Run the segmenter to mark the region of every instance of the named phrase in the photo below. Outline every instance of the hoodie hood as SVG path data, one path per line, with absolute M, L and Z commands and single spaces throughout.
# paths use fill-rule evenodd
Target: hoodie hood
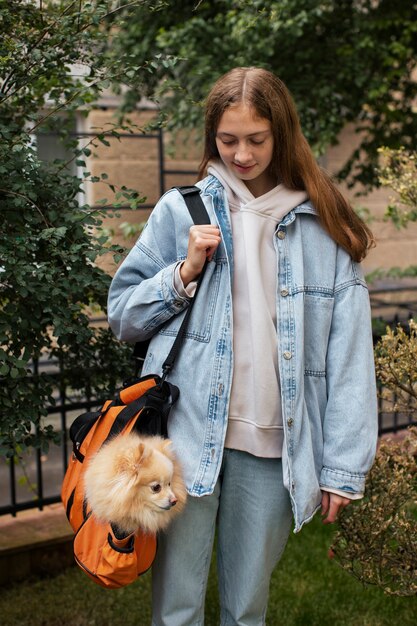
M 275 223 L 281 221 L 283 217 L 293 209 L 305 201 L 308 197 L 306 191 L 296 191 L 288 189 L 282 184 L 279 184 L 267 193 L 257 197 L 253 195 L 243 181 L 236 177 L 223 163 L 219 158 L 210 162 L 208 168 L 208 173 L 214 175 L 220 182 L 226 191 L 231 211 L 245 210 L 246 211 L 253 211 L 266 217 L 274 220 Z

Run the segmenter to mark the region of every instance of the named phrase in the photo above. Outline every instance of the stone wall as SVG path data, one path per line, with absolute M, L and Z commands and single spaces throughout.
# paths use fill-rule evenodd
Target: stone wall
M 108 175 L 108 183 L 118 186 L 124 185 L 129 188 L 134 188 L 145 198 L 144 207 L 134 211 L 123 209 L 118 210 L 120 217 L 106 219 L 103 226 L 114 231 L 113 242 L 129 247 L 133 245 L 135 238 L 126 241 L 120 233 L 119 225 L 123 222 L 140 223 L 146 220 L 150 211 L 164 191 L 175 185 L 195 184 L 197 177 L 196 173 L 200 159 L 200 147 L 194 133 L 184 134 L 173 140 L 168 133 L 164 133 L 164 148 L 163 153 L 165 175 L 162 181 L 160 175 L 160 147 L 158 133 L 146 130 L 146 126 L 154 116 L 153 110 L 145 110 L 129 116 L 139 128 L 154 136 L 148 137 L 124 136 L 120 138 L 107 138 L 111 146 L 106 146 L 98 142 L 88 163 L 88 169 L 94 177 L 104 172 Z M 92 133 L 96 128 L 111 129 L 110 123 L 114 120 L 111 110 L 96 110 L 91 112 L 85 121 L 83 131 Z M 107 184 L 99 182 L 87 185 L 87 201 L 93 205 L 105 198 L 108 204 L 114 203 L 114 194 Z M 110 259 L 106 259 L 102 264 L 112 274 L 115 269 Z M 173 170 L 192 173 L 169 173 Z
M 119 140 L 111 138 L 109 147 L 100 145 L 94 150 L 95 156 L 90 159 L 89 168 L 94 176 L 106 171 L 109 177 L 109 182 L 135 188 L 146 197 L 146 205 L 153 206 L 161 195 L 162 185 L 159 173 L 160 161 L 158 137 L 150 138 L 123 137 Z M 397 266 L 403 268 L 412 264 L 417 265 L 417 224 L 411 225 L 406 229 L 398 231 L 393 225 L 382 220 L 383 214 L 391 193 L 386 190 L 377 190 L 365 197 L 355 197 L 353 192 L 341 186 L 342 191 L 350 197 L 352 203 L 368 207 L 375 219 L 371 226 L 376 236 L 377 246 L 371 251 L 364 264 L 367 273 L 376 269 Z M 166 172 L 163 183 L 165 190 L 175 185 L 184 184 L 193 184 L 196 180 L 196 174 L 169 174 L 170 170 L 188 171 L 197 172 L 201 151 L 201 144 L 196 136 L 191 133 L 180 135 L 174 140 L 165 132 L 164 137 L 164 159 Z M 352 126 L 347 126 L 340 136 L 339 144 L 329 149 L 323 160 L 325 167 L 332 173 L 337 172 L 354 149 L 359 139 Z M 141 209 L 135 212 L 122 210 L 120 220 L 108 220 L 106 226 L 111 227 L 116 233 L 114 240 L 129 246 L 133 245 L 134 240 L 126 241 L 119 235 L 118 224 L 123 221 L 143 222 L 149 214 L 149 209 Z M 85 130 L 90 130 L 94 127 L 102 127 L 108 122 L 113 120 L 111 110 L 98 110 L 90 113 L 85 123 Z M 112 194 L 106 185 L 99 183 L 90 185 L 88 192 L 88 201 L 93 204 L 104 197 L 111 203 Z M 154 112 L 148 109 L 131 117 L 138 126 L 143 127 L 153 118 Z M 115 269 L 108 263 L 107 268 L 111 273 Z
M 395 194 L 391 191 L 386 189 L 378 189 L 365 196 L 355 197 L 354 192 L 341 185 L 341 189 L 350 199 L 353 205 L 367 207 L 370 211 L 375 220 L 370 224 L 376 238 L 376 246 L 369 254 L 364 263 L 365 271 L 370 272 L 380 268 L 388 269 L 392 267 L 404 268 L 411 265 L 417 265 L 417 224 L 410 224 L 406 229 L 398 230 L 391 223 L 383 221 L 383 215 L 391 197 Z M 339 145 L 329 148 L 324 160 L 326 169 L 332 173 L 337 172 L 344 164 L 349 156 L 359 144 L 359 137 L 355 130 L 353 125 L 348 125 L 340 135 Z

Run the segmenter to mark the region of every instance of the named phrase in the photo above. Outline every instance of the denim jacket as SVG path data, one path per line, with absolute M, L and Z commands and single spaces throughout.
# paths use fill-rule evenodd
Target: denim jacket
M 373 462 L 377 439 L 377 406 L 369 298 L 361 268 L 320 226 L 315 209 L 307 201 L 288 213 L 276 229 L 274 239 L 278 274 L 276 298 L 278 338 L 278 356 L 284 429 L 283 462 L 284 483 L 290 494 L 296 531 L 315 514 L 321 503 L 321 487 L 337 489 L 352 495 L 364 492 L 365 477 Z M 233 258 L 232 237 L 227 197 L 216 177 L 210 176 L 198 183 L 211 222 L 219 226 L 222 240 L 207 270 L 191 316 L 185 340 L 168 380 L 180 388 L 180 397 L 170 414 L 169 433 L 182 464 L 189 494 L 202 497 L 213 491 L 220 470 L 226 431 L 233 366 L 233 336 L 232 304 Z M 181 195 L 173 188 L 158 201 L 141 236 L 115 275 L 110 288 L 108 304 L 109 324 L 119 339 L 132 343 L 152 337 L 142 372 L 160 374 L 189 302 L 175 290 L 173 280 L 176 264 L 187 256 L 189 230 L 192 221 Z

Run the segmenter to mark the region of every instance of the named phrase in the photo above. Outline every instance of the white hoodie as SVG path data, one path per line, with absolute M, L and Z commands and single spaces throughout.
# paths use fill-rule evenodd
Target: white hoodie
M 230 209 L 233 243 L 234 269 L 233 288 L 233 333 L 234 367 L 229 412 L 229 418 L 225 447 L 246 451 L 256 456 L 273 458 L 281 456 L 283 435 L 278 364 L 278 339 L 276 325 L 276 301 L 278 266 L 273 240 L 277 225 L 289 211 L 308 199 L 305 191 L 290 191 L 281 184 L 262 196 L 255 198 L 244 183 L 233 174 L 219 159 L 209 164 L 208 173 L 214 175 L 225 188 Z

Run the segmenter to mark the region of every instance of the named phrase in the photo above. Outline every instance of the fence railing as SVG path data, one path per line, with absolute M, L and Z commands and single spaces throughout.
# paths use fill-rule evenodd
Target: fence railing
M 68 437 L 68 430 L 74 418 L 80 413 L 98 407 L 98 402 L 93 398 L 81 398 L 69 395 L 67 390 L 61 388 L 57 385 L 55 400 L 56 404 L 48 408 L 48 421 L 61 436 L 61 446 L 52 445 L 47 455 L 38 450 L 32 450 L 26 454 L 17 463 L 13 460 L 0 459 L 0 515 L 10 514 L 15 515 L 20 511 L 37 508 L 41 510 L 46 506 L 60 501 L 60 488 L 65 472 L 71 449 Z M 391 411 L 386 401 L 379 399 L 379 434 L 384 435 L 388 433 L 399 433 L 411 425 L 417 425 L 417 415 L 409 412 Z M 59 363 L 47 359 L 34 365 L 34 373 L 41 373 L 43 368 L 47 368 L 49 373 L 55 373 L 58 379 L 60 378 Z

